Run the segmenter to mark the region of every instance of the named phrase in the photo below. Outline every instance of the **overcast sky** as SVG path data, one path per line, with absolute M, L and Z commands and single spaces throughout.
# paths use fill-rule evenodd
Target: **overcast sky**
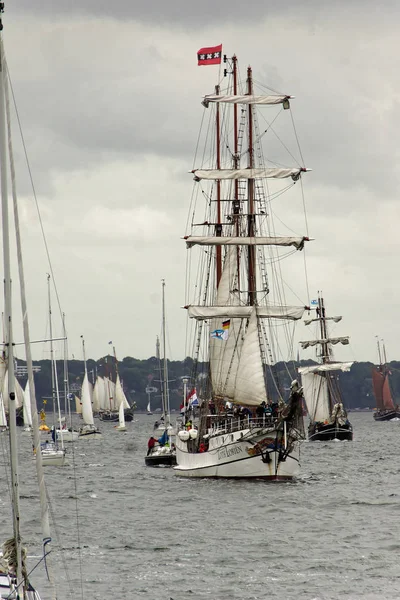
M 182 242 L 192 186 L 190 174 L 202 112 L 201 95 L 213 92 L 219 67 L 197 67 L 196 54 L 199 47 L 223 43 L 223 52 L 238 55 L 243 70 L 251 62 L 255 78 L 270 87 L 295 96 L 292 106 L 305 164 L 312 169 L 305 185 L 309 231 L 315 240 L 306 252 L 311 296 L 322 289 L 329 312 L 345 317 L 334 333 L 351 336 L 351 349 L 339 357 L 376 361 L 376 334 L 385 340 L 389 359 L 400 359 L 398 345 L 399 275 L 399 124 L 398 28 L 400 9 L 395 2 L 293 1 L 267 3 L 263 0 L 248 2 L 246 9 L 227 0 L 195 2 L 185 0 L 56 2 L 49 0 L 7 2 L 3 21 L 6 52 L 60 299 L 67 321 L 71 354 L 80 359 L 80 334 L 85 336 L 88 355 L 96 359 L 109 351 L 108 341 L 113 340 L 118 356 L 145 358 L 153 354 L 161 319 L 161 279 L 165 277 L 170 359 L 184 358 L 184 287 L 186 251 Z M 46 333 L 46 259 L 20 142 L 15 131 L 17 182 L 21 204 L 32 338 L 39 339 Z M 47 350 L 36 348 L 35 358 L 48 357 Z M 17 297 L 17 278 L 14 274 L 14 293 Z

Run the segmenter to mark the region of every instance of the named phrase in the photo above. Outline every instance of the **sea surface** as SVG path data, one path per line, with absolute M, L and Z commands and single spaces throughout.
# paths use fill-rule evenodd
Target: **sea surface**
M 371 413 L 349 413 L 355 431 L 354 442 L 302 443 L 301 476 L 293 483 L 267 483 L 263 481 L 191 480 L 177 477 L 171 468 L 145 468 L 144 455 L 156 416 L 136 415 L 126 434 L 117 432 L 112 423 L 99 422 L 104 439 L 67 444 L 70 466 L 45 468 L 52 515 L 53 550 L 49 558 L 49 566 L 57 587 L 57 598 L 94 600 L 107 598 L 172 600 L 287 600 L 391 600 L 400 599 L 400 422 L 374 423 Z M 20 433 L 20 485 L 23 540 L 28 549 L 29 567 L 33 568 L 41 556 L 40 539 L 40 512 L 29 437 Z M 6 478 L 2 467 L 0 494 L 0 532 L 2 540 L 11 535 L 10 504 Z M 42 561 L 31 574 L 31 580 L 44 600 L 52 598 Z M 1 434 L 0 461 L 4 466 L 8 454 L 7 435 Z

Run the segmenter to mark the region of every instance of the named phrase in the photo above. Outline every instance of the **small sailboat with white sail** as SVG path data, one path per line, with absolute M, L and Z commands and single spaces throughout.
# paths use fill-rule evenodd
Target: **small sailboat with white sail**
M 374 412 L 373 417 L 375 421 L 386 421 L 399 420 L 400 416 L 400 407 L 394 404 L 390 382 L 390 377 L 391 373 L 387 361 L 385 344 L 382 340 L 382 346 L 378 338 L 377 342 L 379 361 L 379 365 L 372 367 L 372 379 L 373 391 L 376 402 L 376 409 Z
M 66 466 L 67 462 L 62 432 L 61 429 L 60 442 L 58 442 L 56 424 L 54 424 L 51 430 L 51 441 L 47 440 L 41 443 L 42 463 L 45 466 Z M 57 364 L 54 351 L 52 315 L 50 284 L 50 274 L 47 275 L 48 293 L 49 321 L 50 345 L 51 379 L 52 383 L 52 395 L 53 411 L 56 416 L 57 422 L 61 424 L 61 418 L 60 401 L 58 381 Z
M 125 422 L 124 407 L 124 406 L 123 402 L 120 403 L 119 414 L 119 423 L 117 427 L 116 425 L 116 429 L 117 431 L 126 432 L 127 430 Z
M 305 321 L 305 325 L 316 324 L 317 328 L 317 335 L 315 339 L 300 342 L 303 349 L 316 346 L 319 364 L 299 368 L 298 371 L 301 376 L 305 401 L 310 419 L 308 430 L 308 440 L 313 441 L 346 440 L 351 441 L 353 437 L 353 428 L 347 417 L 347 413 L 344 404 L 337 373 L 349 371 L 354 362 L 339 362 L 334 360 L 332 346 L 338 344 L 349 345 L 349 336 L 334 337 L 329 335 L 328 328 L 328 322 L 338 323 L 342 318 L 341 316 L 327 317 L 325 307 L 324 300 L 320 295 L 316 303 L 316 317 Z
M 162 386 L 162 418 L 157 427 L 157 438 L 152 435 L 148 442 L 148 450 L 145 459 L 146 466 L 172 466 L 176 464 L 176 450 L 173 441 L 175 432 L 171 424 L 169 392 L 168 364 L 166 353 L 166 325 L 165 302 L 165 280 L 162 280 L 162 337 L 163 351 L 162 370 L 160 367 L 160 382 Z M 157 337 L 157 357 L 161 366 L 159 350 L 159 343 Z
M 79 440 L 84 440 L 100 438 L 102 435 L 101 431 L 94 425 L 94 420 L 91 401 L 90 392 L 87 369 L 84 338 L 81 335 L 84 365 L 84 378 L 82 383 L 81 392 L 82 416 L 84 424 L 79 431 Z

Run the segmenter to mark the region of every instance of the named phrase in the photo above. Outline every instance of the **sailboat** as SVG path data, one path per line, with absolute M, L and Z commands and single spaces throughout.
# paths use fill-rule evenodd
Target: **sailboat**
M 372 378 L 373 390 L 376 401 L 377 408 L 373 415 L 375 421 L 389 421 L 394 419 L 398 420 L 400 417 L 400 408 L 394 404 L 391 390 L 389 377 L 390 373 L 387 363 L 385 346 L 382 341 L 382 349 L 379 340 L 377 340 L 379 361 L 380 362 L 379 366 L 372 366 Z
M 42 462 L 43 466 L 63 466 L 67 464 L 66 456 L 66 450 L 64 446 L 63 436 L 61 431 L 60 446 L 57 439 L 57 434 L 56 423 L 52 428 L 52 440 L 47 440 L 41 444 Z M 50 284 L 50 274 L 47 275 L 48 293 L 49 327 L 50 339 L 50 355 L 51 371 L 52 393 L 53 412 L 57 415 L 57 420 L 61 425 L 61 416 L 58 380 L 57 366 L 54 353 L 52 316 Z
M 8 373 L 8 385 L 3 400 L 7 400 L 9 415 L 10 467 L 10 483 L 9 487 L 12 507 L 12 517 L 3 519 L 3 529 L 12 528 L 12 535 L 3 542 L 3 551 L 0 567 L 0 586 L 2 598 L 23 598 L 27 600 L 40 600 L 40 596 L 31 583 L 27 572 L 26 555 L 21 528 L 23 522 L 20 512 L 18 445 L 16 414 L 16 391 L 14 365 L 14 341 L 13 337 L 14 317 L 12 309 L 12 288 L 8 191 L 7 155 L 10 162 L 12 192 L 21 298 L 22 321 L 30 392 L 33 434 L 33 443 L 36 450 L 36 467 L 38 484 L 43 542 L 43 555 L 38 562 L 46 565 L 46 557 L 51 551 L 51 539 L 49 523 L 49 515 L 40 448 L 40 439 L 30 343 L 28 315 L 20 233 L 18 203 L 15 182 L 15 172 L 12 148 L 11 125 L 9 110 L 10 102 L 8 90 L 7 70 L 2 37 L 0 33 L 0 162 L 4 280 L 5 334 L 4 357 Z M 0 12 L 4 13 L 4 3 L 0 3 Z M 0 13 L 0 29 L 1 33 L 3 27 L 2 18 Z M 32 502 L 37 502 L 34 495 Z M 6 133 L 6 121 L 7 125 L 8 139 Z M 35 571 L 37 564 L 31 571 Z
M 304 247 L 309 237 L 291 233 L 299 224 L 285 226 L 282 219 L 275 223 L 275 211 L 300 187 L 295 185 L 307 170 L 304 166 L 282 166 L 286 160 L 294 161 L 293 153 L 288 157 L 287 144 L 280 139 L 278 121 L 290 113 L 291 95 L 255 91 L 252 69 L 248 67 L 246 81 L 240 81 L 237 57 L 224 56 L 223 87 L 218 83 L 214 93 L 204 97 L 202 104 L 210 114 L 206 129 L 199 138 L 212 146 L 209 151 L 200 151 L 204 163 L 192 171 L 195 189 L 192 196 L 190 228 L 184 238 L 191 255 L 188 264 L 194 261 L 193 252 L 199 257 L 195 286 L 188 278 L 186 307 L 192 330 L 194 367 L 191 376 L 191 389 L 196 390 L 199 408 L 184 407 L 185 414 L 176 438 L 177 465 L 174 471 L 182 477 L 263 478 L 267 480 L 291 480 L 299 471 L 300 441 L 303 437 L 303 419 L 300 408 L 301 391 L 293 379 L 290 398 L 285 404 L 283 384 L 278 381 L 275 366 L 283 354 L 293 356 L 292 330 L 294 322 L 302 317 L 305 307 L 287 304 L 287 296 L 291 294 L 290 286 L 284 287 L 284 260 Z M 276 150 L 277 160 L 266 165 L 265 155 L 270 157 Z M 268 144 L 268 153 L 263 145 L 271 131 L 275 134 Z M 283 235 L 277 235 L 277 227 L 286 227 Z
M 162 280 L 162 317 L 163 369 L 160 368 L 160 377 L 162 385 L 162 419 L 158 426 L 158 431 L 161 435 L 157 439 L 157 443 L 154 443 L 156 439 L 152 435 L 149 441 L 147 454 L 145 458 L 145 462 L 146 466 L 172 466 L 176 464 L 176 450 L 173 441 L 173 434 L 175 433 L 171 424 L 168 377 L 168 366 L 166 354 L 166 326 L 165 303 L 165 280 Z M 157 357 L 160 363 L 159 344 L 157 338 Z
M 82 416 L 84 424 L 79 431 L 79 440 L 84 439 L 93 439 L 100 438 L 102 435 L 100 430 L 94 425 L 94 421 L 91 400 L 86 361 L 85 343 L 82 335 L 82 343 L 84 366 L 84 378 L 82 383 L 81 392 Z
M 115 384 L 111 379 L 111 371 L 109 372 L 109 376 L 104 377 L 105 393 L 107 399 L 108 397 L 108 405 L 107 409 L 100 409 L 99 414 L 100 420 L 106 421 L 117 422 L 119 421 L 119 410 L 121 402 L 124 404 L 124 417 L 125 421 L 132 421 L 134 416 L 134 406 L 130 405 L 126 397 L 121 381 L 118 370 L 118 363 L 116 355 L 115 346 L 113 346 L 113 351 L 116 376 L 115 377 Z
M 299 342 L 303 350 L 316 345 L 319 349 L 318 357 L 321 361 L 320 364 L 304 367 L 297 369 L 301 376 L 305 401 L 310 418 L 308 437 L 310 441 L 347 440 L 351 441 L 353 437 L 353 428 L 347 417 L 347 413 L 345 409 L 337 375 L 339 371 L 349 371 L 354 362 L 338 362 L 333 360 L 332 346 L 338 344 L 347 345 L 350 337 L 331 337 L 328 333 L 328 321 L 338 322 L 343 318 L 339 316 L 331 317 L 326 316 L 324 299 L 319 295 L 316 308 L 316 318 L 305 321 L 306 326 L 313 323 L 317 325 L 320 335 L 317 339 Z
M 64 421 L 59 423 L 60 427 L 56 431 L 56 440 L 62 440 L 62 443 L 76 441 L 79 436 L 79 431 L 75 430 L 72 425 L 72 418 L 70 401 L 73 396 L 69 391 L 68 361 L 68 352 L 67 335 L 65 323 L 65 314 L 62 315 L 63 326 L 64 348 L 64 397 L 65 403 L 64 408 L 65 414 Z M 67 418 L 69 423 L 69 428 L 66 424 Z
M 120 403 L 119 414 L 119 423 L 117 427 L 116 428 L 117 431 L 121 431 L 123 432 L 127 431 L 126 425 L 125 423 L 124 406 L 123 402 Z

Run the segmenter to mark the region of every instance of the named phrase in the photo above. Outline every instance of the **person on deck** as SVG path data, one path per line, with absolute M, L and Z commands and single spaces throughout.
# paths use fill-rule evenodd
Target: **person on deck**
M 147 457 L 151 453 L 156 443 L 156 439 L 155 438 L 151 436 L 148 441 L 148 448 Z

